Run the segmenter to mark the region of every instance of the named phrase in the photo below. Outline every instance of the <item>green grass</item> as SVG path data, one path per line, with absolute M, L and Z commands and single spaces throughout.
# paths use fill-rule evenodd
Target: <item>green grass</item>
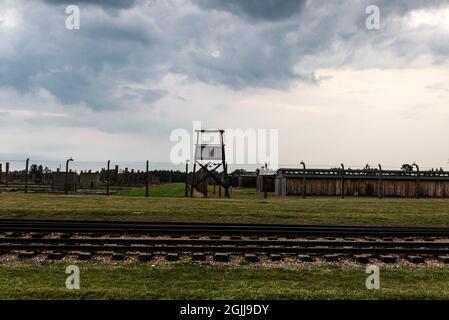
M 166 267 L 155 268 L 140 264 L 125 267 L 121 266 L 98 266 L 80 263 L 81 281 L 81 290 L 69 290 L 65 288 L 65 265 L 61 264 L 27 265 L 15 264 L 0 265 L 0 299 L 174 299 L 392 299 L 422 299 L 449 298 L 449 268 L 432 268 L 416 270 L 399 268 L 380 269 L 381 290 L 367 290 L 365 286 L 366 275 L 364 268 L 321 267 L 293 270 L 238 267 L 215 267 L 186 264 L 178 264 Z
M 168 183 L 155 186 L 149 186 L 149 197 L 183 197 L 185 193 L 185 183 Z M 118 191 L 118 195 L 122 196 L 141 197 L 145 196 L 145 188 L 129 188 L 131 189 L 126 189 Z
M 344 199 L 333 197 L 320 197 L 303 199 L 299 197 L 279 197 L 271 195 L 265 200 L 262 194 L 251 190 L 233 190 L 231 199 L 219 198 L 194 198 L 174 197 L 173 195 L 181 189 L 181 184 L 170 185 L 160 186 L 159 192 L 155 187 L 152 192 L 171 196 L 152 196 L 148 198 L 135 196 L 73 195 L 6 193 L 0 193 L 0 218 L 84 219 L 138 220 L 155 221 L 196 221 L 219 222 L 324 224 L 377 225 L 399 225 L 442 226 L 449 227 L 449 199 L 387 199 L 348 197 Z
M 449 298 L 449 267 L 412 269 L 390 267 L 381 270 L 381 291 L 368 291 L 365 287 L 366 274 L 364 268 L 334 267 L 311 267 L 299 269 L 254 268 L 247 264 L 236 266 L 207 266 L 188 264 L 177 264 L 157 268 L 142 264 L 134 264 L 126 266 L 96 265 L 89 263 L 81 264 L 81 290 L 75 291 L 65 289 L 65 264 L 34 263 L 15 263 L 0 264 L 0 299 L 107 299 L 111 298 L 182 299 L 324 299 Z M 73 195 L 0 193 L 0 218 L 93 219 L 167 221 L 187 221 L 269 223 L 391 225 L 449 226 L 449 200 L 439 199 L 385 199 L 348 197 L 344 199 L 319 197 L 303 199 L 299 197 L 276 197 L 271 194 L 266 200 L 261 193 L 246 189 L 234 189 L 231 199 L 212 197 L 206 198 L 183 198 L 184 184 L 168 184 L 150 188 L 150 198 L 143 197 L 144 189 L 128 190 L 118 195 L 108 197 L 99 195 Z

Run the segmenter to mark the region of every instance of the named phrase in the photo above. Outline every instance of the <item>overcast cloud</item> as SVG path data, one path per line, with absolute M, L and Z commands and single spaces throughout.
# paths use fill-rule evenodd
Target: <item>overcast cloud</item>
M 328 165 L 345 161 L 358 166 L 368 162 L 384 162 L 395 165 L 408 161 L 420 161 L 424 166 L 445 166 L 449 155 L 438 140 L 448 135 L 449 112 L 442 107 L 449 102 L 449 81 L 440 70 L 448 71 L 449 43 L 449 7 L 446 1 L 403 0 L 399 1 L 250 0 L 246 1 L 190 0 L 67 1 L 47 0 L 35 1 L 15 0 L 0 0 L 0 144 L 0 158 L 31 155 L 43 158 L 63 158 L 69 154 L 87 160 L 112 158 L 125 160 L 146 159 L 168 160 L 170 147 L 169 134 L 175 128 L 191 129 L 192 120 L 201 120 L 206 127 L 279 128 L 281 165 L 306 160 L 310 163 Z M 81 11 L 81 30 L 65 29 L 66 5 L 78 4 Z M 380 30 L 368 30 L 365 26 L 367 5 L 378 5 L 381 16 Z M 420 78 L 412 84 L 405 76 Z

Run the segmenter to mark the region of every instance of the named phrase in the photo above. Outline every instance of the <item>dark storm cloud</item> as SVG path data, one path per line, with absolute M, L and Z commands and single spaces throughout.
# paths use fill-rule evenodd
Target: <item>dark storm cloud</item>
M 230 12 L 237 15 L 244 15 L 255 19 L 268 20 L 278 20 L 288 18 L 301 12 L 305 5 L 306 0 L 284 0 L 280 1 L 276 0 L 228 0 L 224 1 L 220 0 L 194 0 L 194 3 L 196 3 L 203 8 L 207 9 L 222 10 Z
M 45 0 L 41 2 L 27 2 L 23 13 L 26 23 L 24 32 L 10 40 L 15 46 L 11 55 L 0 50 L 0 87 L 12 87 L 24 93 L 37 87 L 46 89 L 61 102 L 69 105 L 81 103 L 94 110 L 125 108 L 133 103 L 151 105 L 169 94 L 166 90 L 139 88 L 143 84 L 157 85 L 168 72 L 186 75 L 189 81 L 199 81 L 214 85 L 222 85 L 237 90 L 250 87 L 285 88 L 294 80 L 316 82 L 315 69 L 344 66 L 373 67 L 383 66 L 383 58 L 358 61 L 358 49 L 371 47 L 395 51 L 406 63 L 425 50 L 431 50 L 436 61 L 444 59 L 449 53 L 448 43 L 436 35 L 423 35 L 420 41 L 429 47 L 418 46 L 412 36 L 402 37 L 400 30 L 392 29 L 385 20 L 401 16 L 414 9 L 437 7 L 446 2 L 417 0 L 398 1 L 378 0 L 349 1 L 233 0 L 220 1 L 216 0 L 167 0 L 171 5 L 159 0 L 113 1 L 65 1 Z M 64 28 L 65 11 L 61 4 L 93 4 L 81 9 L 81 30 L 68 31 Z M 379 6 L 385 29 L 370 33 L 365 27 L 365 7 L 371 4 Z M 117 15 L 105 14 L 103 9 L 121 9 Z
M 82 26 L 80 30 L 72 31 L 66 29 L 64 23 L 66 15 L 63 8 L 41 5 L 37 2 L 30 5 L 30 10 L 24 10 L 23 14 L 28 22 L 27 26 L 32 32 L 22 33 L 18 39 L 14 54 L 0 54 L 0 87 L 13 87 L 23 93 L 38 88 L 45 88 L 61 102 L 69 105 L 82 103 L 95 110 L 102 110 L 130 106 L 130 102 L 120 96 L 119 87 L 122 82 L 144 83 L 146 79 L 155 80 L 164 75 L 159 71 L 153 69 L 156 61 L 146 62 L 153 55 L 151 46 L 159 41 L 156 34 L 137 21 L 112 17 L 106 14 L 101 14 L 101 9 L 81 9 Z M 163 97 L 166 92 L 148 90 L 135 93 L 132 101 L 150 104 Z

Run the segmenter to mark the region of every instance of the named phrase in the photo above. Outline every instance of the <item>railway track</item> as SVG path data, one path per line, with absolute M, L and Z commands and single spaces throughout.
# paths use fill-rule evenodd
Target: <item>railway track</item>
M 346 236 L 366 236 L 385 237 L 389 236 L 408 237 L 444 237 L 449 238 L 449 228 L 390 227 L 360 226 L 302 225 L 256 224 L 208 223 L 164 222 L 144 222 L 96 221 L 34 220 L 0 219 L 0 232 L 10 231 L 29 232 L 49 232 L 89 233 L 153 234 L 186 235 L 198 234 L 207 235 L 241 235 L 249 236 L 253 235 L 260 236 L 264 235 L 275 236 Z
M 238 224 L 137 222 L 69 221 L 45 220 L 26 220 L 0 219 L 0 254 L 19 253 L 30 257 L 42 252 L 52 257 L 61 258 L 65 255 L 77 253 L 99 254 L 110 253 L 116 256 L 135 255 L 143 256 L 147 259 L 149 255 L 166 255 L 172 259 L 177 255 L 189 254 L 198 257 L 209 255 L 217 256 L 224 261 L 232 255 L 256 256 L 266 255 L 279 261 L 285 256 L 296 256 L 305 261 L 311 261 L 317 256 L 334 261 L 342 257 L 354 258 L 360 262 L 376 257 L 393 262 L 399 257 L 414 258 L 418 263 L 428 259 L 439 259 L 449 263 L 449 229 L 443 228 L 379 227 L 357 226 L 316 226 L 310 225 Z

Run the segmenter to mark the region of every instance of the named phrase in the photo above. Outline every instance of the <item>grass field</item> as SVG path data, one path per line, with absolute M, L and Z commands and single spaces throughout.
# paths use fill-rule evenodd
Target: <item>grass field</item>
M 286 223 L 372 225 L 449 226 L 449 200 L 439 199 L 386 199 L 350 197 L 343 199 L 335 197 L 319 197 L 303 199 L 299 197 L 281 197 L 270 195 L 266 200 L 261 193 L 246 189 L 234 189 L 230 199 L 220 198 L 184 198 L 184 184 L 166 184 L 150 188 L 150 198 L 143 197 L 144 189 L 121 190 L 121 194 L 107 197 L 103 195 L 71 195 L 4 193 L 0 193 L 0 217 L 67 219 L 92 219 L 170 221 L 244 222 L 249 223 Z
M 120 266 L 99 266 L 80 264 L 80 290 L 68 290 L 65 286 L 65 264 L 24 265 L 20 264 L 0 265 L 0 299 L 175 299 L 391 299 L 414 299 L 449 298 L 449 268 L 433 268 L 416 270 L 410 269 L 394 268 L 380 269 L 380 290 L 367 290 L 365 286 L 366 274 L 364 268 L 319 267 L 294 270 L 239 267 L 215 267 L 187 264 L 177 264 L 166 267 L 156 268 L 138 264 L 126 267 Z
M 241 266 L 210 266 L 179 263 L 161 267 L 153 267 L 147 264 L 134 264 L 125 266 L 97 265 L 90 263 L 81 264 L 81 290 L 69 290 L 65 288 L 65 265 L 61 263 L 56 264 L 23 262 L 10 262 L 0 265 L 0 299 L 107 299 L 111 298 L 182 299 L 326 299 L 449 298 L 449 267 L 431 267 L 425 268 L 389 267 L 381 270 L 381 290 L 370 291 L 365 288 L 366 275 L 363 267 L 306 267 L 298 269 L 288 269 Z M 145 199 L 143 189 L 122 190 L 116 195 L 107 197 L 103 195 L 73 195 L 0 193 L 0 217 L 55 219 L 88 219 L 168 221 L 238 222 L 253 223 L 292 223 L 356 225 L 392 225 L 449 226 L 449 201 L 438 199 L 404 199 L 350 198 L 325 198 L 277 197 L 270 194 L 266 200 L 261 193 L 245 189 L 234 189 L 230 199 L 213 197 L 207 198 L 184 198 L 184 184 L 166 184 L 150 188 L 150 197 Z
M 150 186 L 149 191 L 149 197 L 183 197 L 185 193 L 185 185 L 182 183 L 169 183 L 156 186 Z M 129 189 L 120 190 L 118 193 L 119 196 L 124 196 L 143 197 L 145 194 L 145 188 L 133 188 Z

